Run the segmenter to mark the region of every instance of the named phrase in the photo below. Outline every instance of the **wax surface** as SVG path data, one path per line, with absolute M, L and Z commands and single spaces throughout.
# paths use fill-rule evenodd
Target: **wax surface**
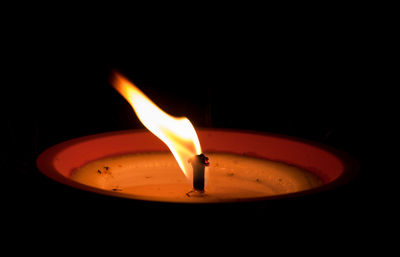
M 191 182 L 185 177 L 171 153 L 161 152 L 159 153 L 150 153 L 130 154 L 105 158 L 91 162 L 77 169 L 72 173 L 71 178 L 77 182 L 101 189 L 115 192 L 119 194 L 128 194 L 134 198 L 162 201 L 193 202 L 213 202 L 246 199 L 291 193 L 310 189 L 322 185 L 322 180 L 314 174 L 302 169 L 282 163 L 240 155 L 220 153 L 206 153 L 210 160 L 210 165 L 206 170 L 206 179 L 205 194 L 191 193 L 192 187 Z

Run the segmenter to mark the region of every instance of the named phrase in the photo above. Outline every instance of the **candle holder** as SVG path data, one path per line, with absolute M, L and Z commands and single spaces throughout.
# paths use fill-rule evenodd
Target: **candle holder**
M 162 202 L 194 203 L 235 202 L 264 201 L 312 194 L 318 192 L 331 189 L 343 184 L 355 177 L 359 170 L 359 165 L 353 158 L 338 150 L 311 141 L 276 134 L 244 131 L 220 129 L 197 129 L 199 139 L 202 143 L 204 153 L 227 153 L 262 160 L 267 160 L 303 169 L 322 180 L 320 184 L 309 189 L 275 194 L 238 196 L 226 197 L 213 197 L 212 192 L 205 191 L 204 197 L 189 197 L 185 192 L 180 198 L 161 194 L 157 195 L 157 186 L 152 185 L 154 193 L 146 194 L 134 191 L 127 193 L 122 187 L 104 188 L 98 183 L 84 183 L 74 178 L 74 173 L 81 167 L 100 159 L 138 153 L 161 152 L 169 153 L 169 149 L 150 132 L 142 130 L 131 130 L 105 133 L 82 137 L 58 144 L 44 151 L 37 159 L 37 166 L 42 173 L 56 181 L 72 187 L 100 194 L 131 199 Z M 112 177 L 112 170 L 107 166 L 92 171 L 102 179 L 107 176 Z M 236 174 L 237 180 L 246 180 L 249 176 L 245 171 L 240 174 Z M 151 177 L 143 174 L 143 185 L 151 184 Z M 234 175 L 227 170 L 225 179 L 232 179 Z M 252 177 L 254 183 L 263 183 L 260 179 Z M 210 164 L 214 163 L 210 156 Z M 188 181 L 179 182 L 183 185 Z M 188 192 L 191 186 L 187 184 Z

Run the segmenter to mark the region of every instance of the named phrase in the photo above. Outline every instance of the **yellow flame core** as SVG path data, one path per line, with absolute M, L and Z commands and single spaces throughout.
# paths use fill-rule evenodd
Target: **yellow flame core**
M 192 169 L 188 161 L 191 158 L 195 155 L 201 154 L 201 150 L 200 143 L 195 130 L 190 121 L 185 117 L 174 117 L 166 113 L 162 110 L 154 103 L 141 91 L 132 83 L 119 74 L 114 74 L 115 78 L 113 85 L 118 92 L 130 103 L 139 119 L 145 127 L 160 139 L 167 145 L 174 156 L 184 174 L 188 179 L 192 179 Z

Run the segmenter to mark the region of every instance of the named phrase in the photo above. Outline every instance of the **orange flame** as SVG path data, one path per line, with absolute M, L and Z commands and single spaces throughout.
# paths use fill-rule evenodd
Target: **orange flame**
M 192 176 L 192 169 L 188 161 L 188 160 L 194 156 L 202 153 L 199 140 L 192 124 L 186 117 L 174 117 L 166 113 L 162 110 L 154 103 L 141 91 L 138 88 L 119 73 L 114 73 L 113 87 L 130 103 L 139 119 L 145 127 L 160 139 L 168 146 L 186 177 L 191 180 Z

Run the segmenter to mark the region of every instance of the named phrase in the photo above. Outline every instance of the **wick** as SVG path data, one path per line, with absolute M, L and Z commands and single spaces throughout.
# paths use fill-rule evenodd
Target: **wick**
M 201 154 L 193 157 L 194 158 L 189 159 L 189 163 L 193 164 L 192 165 L 193 171 L 193 185 L 194 191 L 204 192 L 204 175 L 205 167 L 210 165 L 209 164 L 209 158 L 204 155 L 205 154 Z M 190 192 L 186 194 L 188 195 L 189 194 Z

